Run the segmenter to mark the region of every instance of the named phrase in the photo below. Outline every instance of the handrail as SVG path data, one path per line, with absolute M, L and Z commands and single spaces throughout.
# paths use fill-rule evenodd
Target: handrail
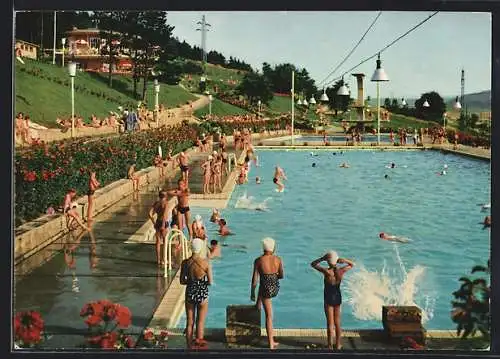
M 188 258 L 189 254 L 189 249 L 188 240 L 182 231 L 175 229 L 171 229 L 167 235 L 165 239 L 164 250 L 164 258 L 166 259 L 165 264 L 164 273 L 164 277 L 167 277 L 170 270 L 172 270 L 172 242 L 175 237 L 180 237 L 181 246 L 182 254 L 182 260 Z
M 234 164 L 236 167 L 237 163 L 237 159 L 235 154 L 233 153 L 229 153 L 228 156 L 228 163 L 227 161 L 228 169 L 228 173 L 231 173 L 231 158 L 235 159 L 234 160 Z

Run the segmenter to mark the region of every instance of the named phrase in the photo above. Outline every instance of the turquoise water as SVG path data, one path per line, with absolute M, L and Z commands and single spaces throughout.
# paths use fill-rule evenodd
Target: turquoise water
M 484 264 L 489 256 L 490 233 L 479 224 L 487 213 L 482 213 L 478 204 L 490 202 L 490 166 L 488 162 L 432 151 L 385 152 L 377 151 L 348 151 L 335 157 L 331 151 L 319 151 L 315 158 L 307 151 L 263 151 L 259 153 L 261 167 L 251 167 L 249 184 L 236 187 L 229 204 L 222 212 L 235 236 L 226 237 L 228 246 L 222 248 L 222 258 L 213 261 L 215 286 L 211 287 L 207 327 L 224 327 L 226 306 L 232 304 L 249 304 L 251 272 L 253 261 L 261 252 L 260 240 L 268 235 L 277 241 L 277 253 L 284 261 L 285 278 L 281 282 L 280 294 L 273 300 L 275 328 L 324 328 L 322 276 L 308 264 L 331 248 L 341 256 L 354 260 L 357 266 L 346 275 L 342 284 L 343 297 L 342 324 L 344 328 L 381 328 L 382 304 L 417 305 L 423 309 L 426 327 L 432 329 L 447 329 L 455 327 L 449 316 L 453 291 L 459 288 L 458 278 L 469 273 L 473 265 Z M 246 192 L 259 203 L 267 199 L 269 213 L 248 209 L 234 208 L 237 200 Z M 282 166 L 288 177 L 284 193 L 276 193 L 272 178 L 275 164 Z M 381 241 L 377 234 L 382 231 L 412 238 L 411 244 L 397 244 Z M 208 221 L 211 209 L 195 208 L 192 212 L 202 214 L 212 239 L 217 237 L 216 226 Z M 448 170 L 446 177 L 436 175 L 446 163 Z M 344 170 L 337 166 L 346 160 L 352 167 Z M 391 162 L 397 164 L 395 170 L 384 167 Z M 262 177 L 262 185 L 255 184 L 255 176 Z M 181 318 L 179 326 L 183 326 L 185 318 Z M 316 161 L 317 167 L 310 167 Z M 237 248 L 243 245 L 248 249 Z

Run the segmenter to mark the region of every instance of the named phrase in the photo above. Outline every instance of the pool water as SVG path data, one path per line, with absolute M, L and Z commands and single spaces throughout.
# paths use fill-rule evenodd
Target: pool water
M 249 304 L 251 272 L 254 259 L 261 254 L 261 239 L 269 235 L 277 241 L 277 254 L 283 259 L 285 276 L 278 296 L 273 299 L 274 325 L 280 328 L 324 328 L 322 275 L 311 268 L 309 263 L 331 249 L 336 250 L 340 256 L 352 259 L 356 264 L 355 268 L 346 274 L 341 287 L 343 292 L 342 327 L 352 329 L 381 328 L 382 304 L 418 305 L 424 312 L 424 325 L 430 329 L 448 329 L 456 327 L 450 318 L 452 292 L 459 288 L 458 278 L 468 274 L 474 265 L 485 264 L 489 257 L 490 233 L 479 224 L 487 213 L 482 213 L 478 204 L 490 202 L 490 162 L 431 151 L 386 152 L 382 151 L 349 151 L 334 156 L 332 151 L 318 151 L 315 157 L 307 151 L 272 151 L 260 150 L 259 155 L 261 167 L 251 167 L 249 184 L 236 187 L 228 206 L 222 213 L 234 235 L 224 240 L 228 246 L 222 248 L 222 258 L 212 261 L 215 285 L 210 288 L 209 312 L 205 327 L 225 327 L 226 307 L 232 304 Z M 267 201 L 269 212 L 234 207 L 245 192 L 257 202 Z M 275 164 L 282 166 L 288 177 L 285 191 L 278 194 L 272 181 Z M 407 244 L 396 244 L 380 240 L 378 235 L 381 231 L 408 237 L 413 241 Z M 216 226 L 208 221 L 211 209 L 195 208 L 192 212 L 202 214 L 211 239 L 217 239 Z M 352 166 L 348 170 L 337 167 L 344 160 Z M 437 175 L 446 163 L 448 167 L 446 176 Z M 385 168 L 391 161 L 397 165 L 394 169 Z M 260 186 L 255 183 L 255 175 L 262 178 Z M 185 326 L 182 317 L 179 326 Z

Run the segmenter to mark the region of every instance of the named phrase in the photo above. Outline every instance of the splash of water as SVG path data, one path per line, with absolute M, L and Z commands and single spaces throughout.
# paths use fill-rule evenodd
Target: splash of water
M 264 201 L 260 202 L 256 202 L 254 197 L 250 196 L 248 196 L 247 192 L 244 192 L 244 194 L 238 198 L 235 204 L 235 208 L 243 209 L 260 210 L 264 211 L 268 210 L 267 202 L 272 198 L 270 197 L 266 198 Z
M 422 309 L 422 321 L 425 322 L 432 319 L 436 299 L 434 294 L 421 286 L 425 281 L 425 267 L 417 265 L 408 271 L 402 261 L 396 246 L 395 247 L 396 261 L 398 266 L 389 270 L 385 260 L 381 270 L 370 270 L 361 265 L 353 272 L 345 282 L 346 285 L 345 290 L 347 294 L 347 302 L 352 308 L 353 314 L 357 319 L 371 321 L 380 321 L 382 318 L 382 306 L 389 305 L 417 306 Z

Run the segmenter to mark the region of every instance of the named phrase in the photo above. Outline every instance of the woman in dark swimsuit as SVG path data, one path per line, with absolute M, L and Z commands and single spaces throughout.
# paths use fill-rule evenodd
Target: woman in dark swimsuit
M 339 258 L 336 252 L 331 251 L 310 263 L 312 267 L 324 275 L 324 309 L 327 322 L 328 348 L 333 350 L 333 338 L 334 326 L 335 328 L 335 345 L 336 349 L 341 349 L 341 344 L 340 307 L 342 302 L 342 298 L 340 288 L 340 284 L 344 274 L 354 266 L 353 262 L 347 259 Z M 322 267 L 319 263 L 323 261 L 328 261 L 328 268 Z M 346 264 L 341 267 L 337 266 L 340 264 Z
M 202 239 L 196 238 L 192 240 L 192 256 L 181 263 L 180 284 L 186 285 L 185 300 L 186 322 L 186 341 L 188 348 L 193 348 L 193 345 L 202 347 L 207 345 L 204 339 L 204 326 L 208 308 L 208 299 L 209 293 L 208 286 L 212 284 L 212 272 L 211 267 L 207 259 L 200 256 L 203 246 L 207 246 Z M 196 314 L 196 338 L 193 344 L 194 319 Z
M 274 350 L 279 343 L 274 341 L 273 333 L 272 312 L 272 298 L 277 296 L 280 287 L 279 280 L 283 278 L 284 274 L 283 269 L 283 263 L 280 257 L 274 256 L 275 242 L 273 239 L 268 237 L 262 240 L 264 254 L 254 261 L 253 273 L 251 287 L 251 300 L 255 302 L 255 290 L 259 279 L 259 290 L 256 305 L 260 311 L 261 302 L 265 310 L 266 322 L 266 329 L 268 337 L 269 348 Z
M 228 176 L 229 175 L 228 170 L 227 161 L 228 163 L 228 155 L 226 151 L 226 150 L 225 146 L 222 150 L 221 154 L 222 160 L 222 166 L 224 175 Z

